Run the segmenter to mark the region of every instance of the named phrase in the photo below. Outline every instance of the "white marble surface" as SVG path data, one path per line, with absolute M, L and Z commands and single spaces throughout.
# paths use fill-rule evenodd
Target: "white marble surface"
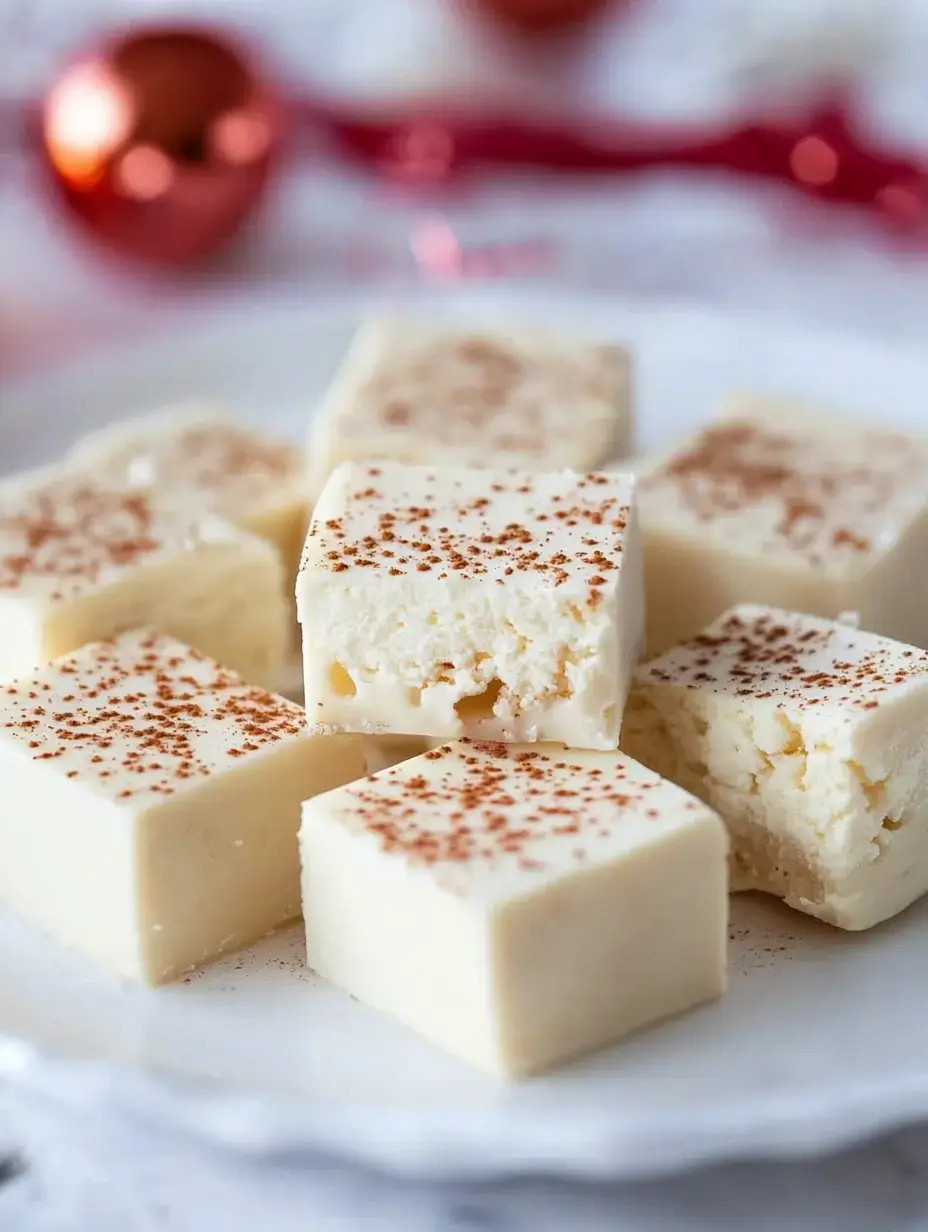
M 384 1229 L 393 1232 L 696 1232 L 893 1232 L 924 1232 L 928 1225 L 928 1129 L 911 1130 L 830 1159 L 791 1165 L 743 1165 L 714 1168 L 684 1177 L 632 1185 L 593 1187 L 550 1181 L 519 1181 L 482 1187 L 414 1187 L 342 1167 L 330 1161 L 281 1161 L 257 1168 L 218 1158 L 181 1143 L 101 1124 L 65 1125 L 32 1106 L 13 1110 L 10 1129 L 32 1163 L 26 1172 L 0 1189 L 0 1226 L 7 1232 L 190 1232 L 263 1230 L 270 1232 L 349 1232 L 354 1229 Z
M 261 1229 L 529 1230 L 734 1230 L 906 1232 L 928 1229 L 928 1129 L 910 1129 L 833 1159 L 800 1165 L 739 1165 L 660 1182 L 606 1189 L 534 1182 L 455 1192 L 415 1189 L 319 1161 L 291 1160 L 258 1169 L 120 1124 L 72 1124 L 41 1106 L 0 1091 L 0 1154 L 21 1157 L 24 1171 L 0 1167 L 0 1228 L 5 1232 L 128 1232 Z M 504 236 L 542 236 L 557 246 L 559 280 L 657 295 L 673 294 L 919 341 L 928 329 L 928 258 L 892 250 L 864 226 L 784 211 L 782 197 L 713 184 L 664 181 L 583 193 L 546 186 L 528 208 L 510 189 L 495 189 L 442 212 L 465 240 L 478 243 Z M 317 168 L 288 180 L 264 223 L 217 276 L 184 286 L 129 275 L 94 260 L 41 207 L 29 171 L 0 153 L 0 360 L 8 370 L 50 360 L 60 351 L 112 344 L 121 334 L 147 330 L 166 312 L 199 311 L 217 295 L 273 296 L 281 285 L 319 295 L 345 272 L 330 256 L 363 238 L 383 253 L 395 283 L 416 276 L 407 248 L 410 226 L 434 212 L 379 206 L 373 235 L 370 190 Z M 872 123 L 928 147 L 928 8 L 918 0 L 642 0 L 640 17 L 563 70 L 560 87 L 580 105 L 627 106 L 656 115 L 705 113 L 735 105 L 747 88 L 794 89 L 823 67 L 852 64 L 863 77 Z M 534 104 L 540 92 L 531 64 L 489 51 L 475 34 L 458 35 L 450 56 L 448 17 L 434 0 L 205 0 L 180 6 L 161 0 L 0 0 L 0 90 L 33 89 L 55 54 L 101 22 L 144 11 L 196 11 L 239 19 L 261 28 L 289 73 L 324 75 L 331 87 L 366 95 L 460 89 L 474 82 Z M 891 1020 L 876 1047 L 891 1047 Z

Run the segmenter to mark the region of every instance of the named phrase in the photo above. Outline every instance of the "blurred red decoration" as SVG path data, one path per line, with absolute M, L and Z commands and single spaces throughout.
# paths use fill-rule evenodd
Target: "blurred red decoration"
M 344 157 L 407 189 L 450 189 L 457 178 L 489 170 L 533 170 L 564 175 L 623 175 L 656 168 L 726 172 L 788 186 L 815 201 L 849 204 L 868 210 L 884 224 L 908 236 L 928 237 L 928 162 L 870 144 L 857 128 L 847 97 L 799 114 L 747 117 L 716 127 L 649 125 L 636 122 L 434 114 L 419 109 L 380 116 L 306 93 L 283 101 L 250 55 L 222 36 L 202 29 L 157 27 L 138 30 L 113 38 L 67 67 L 36 110 L 25 104 L 13 109 L 14 130 L 35 148 L 36 140 L 60 196 L 88 230 L 119 252 L 168 264 L 192 263 L 222 248 L 255 211 L 290 135 L 308 134 L 316 150 L 320 135 Z M 444 269 L 454 264 L 444 251 Z
M 493 19 L 518 32 L 532 35 L 570 32 L 585 25 L 615 3 L 615 0 L 469 0 L 470 6 L 483 11 Z
M 71 64 L 47 94 L 41 112 L 42 150 L 53 181 L 71 210 L 96 234 L 120 252 L 173 264 L 194 259 L 227 243 L 259 201 L 281 143 L 283 115 L 272 90 L 244 53 L 216 35 L 196 30 L 158 28 L 119 36 Z
M 799 114 L 750 117 L 720 126 L 664 125 L 620 121 L 579 123 L 505 117 L 449 118 L 442 121 L 392 115 L 384 121 L 353 114 L 307 97 L 295 104 L 294 116 L 298 122 L 324 131 L 337 142 L 343 154 L 388 176 L 414 182 L 447 180 L 488 169 L 537 170 L 564 175 L 622 175 L 660 168 L 724 172 L 789 186 L 811 200 L 852 205 L 874 212 L 884 224 L 909 232 L 924 231 L 928 216 L 928 164 L 896 151 L 871 146 L 854 125 L 852 107 L 842 98 Z

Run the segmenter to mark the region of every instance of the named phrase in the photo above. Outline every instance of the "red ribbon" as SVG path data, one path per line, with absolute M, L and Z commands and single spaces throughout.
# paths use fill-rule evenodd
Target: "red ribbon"
M 292 134 L 324 139 L 346 157 L 382 175 L 414 184 L 439 183 L 465 175 L 492 170 L 542 171 L 567 176 L 618 176 L 662 168 L 724 172 L 786 185 L 815 200 L 846 204 L 873 212 L 888 226 L 911 233 L 924 227 L 928 202 L 928 164 L 913 156 L 869 143 L 856 128 L 852 109 L 843 100 L 786 118 L 757 117 L 715 127 L 658 126 L 627 121 L 550 122 L 544 119 L 482 116 L 478 118 L 412 112 L 380 118 L 324 99 L 305 96 L 291 102 Z M 35 109 L 0 101 L 0 136 L 7 120 L 13 144 L 35 149 Z
M 484 169 L 534 170 L 565 175 L 621 175 L 661 168 L 726 172 L 787 185 L 814 199 L 875 210 L 886 222 L 909 230 L 923 223 L 928 194 L 928 165 L 906 154 L 873 146 L 856 131 L 850 108 L 843 101 L 820 106 L 799 117 L 746 119 L 729 126 L 699 128 L 658 126 L 628 122 L 553 123 L 538 119 L 395 116 L 385 119 L 356 114 L 320 99 L 297 101 L 293 113 L 297 124 L 333 140 L 344 155 L 363 165 L 405 180 L 436 182 Z

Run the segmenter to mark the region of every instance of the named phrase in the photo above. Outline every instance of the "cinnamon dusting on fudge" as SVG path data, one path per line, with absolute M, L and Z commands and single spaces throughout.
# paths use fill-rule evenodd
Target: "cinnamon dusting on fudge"
M 12 488 L 0 493 L 0 590 L 15 591 L 33 581 L 68 583 L 75 592 L 96 582 L 105 569 L 130 567 L 158 550 L 164 544 L 163 530 L 146 494 L 99 486 L 89 479 L 55 480 L 31 489 Z M 56 591 L 51 598 L 61 597 Z
M 700 688 L 741 697 L 781 700 L 800 707 L 820 705 L 868 710 L 877 708 L 885 695 L 912 682 L 928 680 L 928 653 L 839 623 L 753 605 L 744 605 L 722 616 L 705 631 L 639 669 L 638 679 L 644 683 Z
M 312 524 L 303 561 L 339 574 L 354 569 L 380 569 L 390 577 L 435 572 L 440 580 L 455 575 L 465 579 L 488 577 L 500 584 L 518 574 L 532 574 L 553 587 L 570 583 L 584 587 L 588 604 L 594 606 L 620 564 L 630 515 L 629 494 L 632 481 L 627 476 L 507 473 L 505 479 L 496 478 L 477 496 L 463 496 L 461 475 L 475 472 L 445 471 L 387 463 L 377 467 L 352 466 L 346 473 L 346 514 Z M 371 483 L 387 475 L 388 485 Z
M 553 436 L 564 436 L 570 429 L 569 421 L 561 421 L 552 411 L 564 406 L 601 402 L 605 411 L 619 404 L 628 385 L 628 359 L 622 348 L 611 344 L 578 342 L 571 345 L 546 346 L 534 338 L 531 344 L 519 340 L 463 331 L 407 337 L 393 347 L 353 396 L 354 413 L 343 414 L 343 431 L 365 432 L 372 416 L 388 431 L 414 432 L 451 447 L 472 440 L 477 431 L 488 458 L 499 452 L 528 460 L 550 454 Z
M 142 795 L 171 796 L 189 780 L 210 776 L 232 761 L 258 753 L 281 740 L 306 732 L 305 715 L 299 706 L 262 689 L 245 684 L 239 676 L 173 639 L 141 630 L 89 646 L 38 671 L 34 676 L 0 687 L 0 727 L 36 761 L 64 759 L 66 777 L 79 779 L 121 802 Z M 110 781 L 128 778 L 131 784 L 116 790 Z
M 642 479 L 640 491 L 645 508 L 658 523 L 675 506 L 703 525 L 712 525 L 715 533 L 743 541 L 754 551 L 785 548 L 816 566 L 836 556 L 846 560 L 871 555 L 887 548 L 922 506 L 928 481 L 928 445 L 908 435 L 846 423 L 840 431 L 832 424 L 824 431 L 812 421 L 808 425 L 744 418 L 719 421 L 706 427 L 695 440 Z
M 646 771 L 631 779 L 621 756 L 605 757 L 596 766 L 572 757 L 570 750 L 524 751 L 502 743 L 463 741 L 431 750 L 422 756 L 434 766 L 426 776 L 413 762 L 396 766 L 344 789 L 351 800 L 351 823 L 376 836 L 383 851 L 400 854 L 419 865 L 513 862 L 524 871 L 542 870 L 545 843 L 552 838 L 571 838 L 571 858 L 582 864 L 586 857 L 580 839 L 609 835 L 604 826 L 604 808 L 616 824 L 625 810 L 637 811 L 653 821 L 661 812 L 650 806 L 649 794 L 662 783 Z

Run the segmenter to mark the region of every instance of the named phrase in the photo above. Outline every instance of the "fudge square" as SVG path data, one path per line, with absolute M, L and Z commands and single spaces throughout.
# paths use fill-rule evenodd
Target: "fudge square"
M 739 602 L 758 602 L 833 618 L 845 611 L 858 611 L 862 627 L 921 646 L 928 645 L 928 574 L 921 565 L 928 551 L 928 441 L 864 424 L 785 399 L 739 397 L 731 401 L 724 416 L 668 456 L 640 471 L 639 502 L 644 535 L 648 655 L 660 653 Z
M 162 501 L 157 492 L 116 487 L 86 472 L 49 468 L 0 483 L 0 680 L 14 678 L 53 658 L 135 626 L 155 627 L 204 651 L 259 684 L 279 675 L 290 639 L 290 620 L 279 553 L 263 541 L 202 510 L 182 510 Z
M 364 774 L 362 738 L 310 736 L 300 707 L 250 685 L 184 644 L 153 633 L 136 630 L 110 642 L 92 644 L 20 681 L 0 687 L 0 766 L 5 802 L 0 814 L 0 900 L 49 934 L 117 974 L 149 984 L 159 984 L 256 939 L 299 914 L 298 834 L 301 800 Z
M 373 320 L 361 329 L 313 423 L 309 448 L 313 490 L 317 495 L 330 472 L 342 461 L 382 458 L 424 464 L 491 465 L 536 470 L 568 468 L 587 471 L 629 451 L 632 434 L 632 377 L 629 353 L 620 346 L 519 325 L 490 330 L 395 318 Z
M 733 842 L 732 880 L 734 889 L 757 889 L 783 898 L 789 905 L 844 929 L 865 929 L 896 914 L 928 890 L 928 653 L 844 624 L 755 605 L 740 606 L 725 614 L 698 636 L 640 668 L 624 719 L 623 749 L 712 805 L 727 823 Z
M 218 514 L 275 545 L 284 560 L 290 578 L 295 579 L 308 521 L 309 505 L 303 453 L 298 447 L 270 439 L 237 423 L 219 409 L 206 404 L 189 403 L 119 423 L 83 438 L 71 453 L 72 461 L 122 485 L 157 488 L 160 499 L 186 509 L 196 507 Z
M 304 804 L 300 841 L 308 965 L 362 1000 L 399 1018 L 445 1049 L 487 1070 L 509 1078 L 531 1074 L 721 994 L 726 983 L 728 837 L 719 818 L 697 800 L 621 754 L 465 741 L 449 745 Z
M 322 730 L 559 742 L 576 747 L 616 749 L 630 677 L 638 660 L 643 627 L 641 565 L 632 478 L 622 475 L 537 474 L 471 469 L 347 463 L 332 475 L 314 511 L 297 586 L 297 605 L 303 633 L 305 698 L 310 722 Z

